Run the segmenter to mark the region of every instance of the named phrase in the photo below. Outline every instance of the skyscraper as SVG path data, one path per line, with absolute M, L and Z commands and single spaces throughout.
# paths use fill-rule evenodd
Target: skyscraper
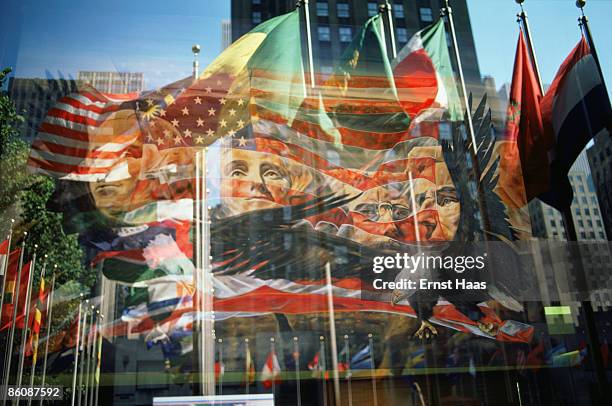
M 602 135 L 595 138 L 593 146 L 588 149 L 587 152 L 591 169 L 592 169 L 593 179 L 597 193 L 601 210 L 602 219 L 605 225 L 608 238 L 612 238 L 612 139 L 607 135 Z
M 102 71 L 79 71 L 78 74 L 77 79 L 82 82 L 90 85 L 102 92 L 119 94 L 124 93 L 139 92 L 144 90 L 144 74 L 140 72 L 124 72 Z
M 597 197 L 585 151 L 583 151 L 570 170 L 569 177 L 574 193 L 574 198 L 571 207 L 575 227 L 579 241 L 605 241 L 607 238 Z M 530 202 L 529 206 L 534 236 L 549 239 L 566 240 L 567 238 L 564 228 L 561 214 L 556 210 L 536 199 Z
M 377 14 L 380 1 L 354 0 L 335 0 L 323 1 L 309 0 L 315 69 L 323 73 L 329 73 L 333 68 L 333 61 L 338 59 L 359 28 L 368 18 Z M 390 2 L 394 19 L 396 44 L 398 49 L 404 46 L 414 33 L 435 21 L 440 13 L 440 2 L 436 0 L 395 0 Z M 294 9 L 296 0 L 232 0 L 232 38 L 235 40 L 263 21 Z M 475 93 L 480 94 L 481 79 L 466 0 L 455 0 L 452 5 L 454 18 L 466 81 L 470 85 L 479 87 Z
M 8 90 L 8 95 L 15 104 L 17 111 L 24 116 L 25 120 L 18 128 L 21 138 L 25 140 L 30 141 L 34 138 L 40 126 L 48 111 L 58 99 L 68 94 L 78 91 L 79 82 L 71 79 L 13 78 L 9 79 Z
M 221 23 L 221 35 L 222 41 L 221 45 L 222 49 L 224 49 L 228 47 L 232 42 L 232 29 L 231 20 L 222 20 Z

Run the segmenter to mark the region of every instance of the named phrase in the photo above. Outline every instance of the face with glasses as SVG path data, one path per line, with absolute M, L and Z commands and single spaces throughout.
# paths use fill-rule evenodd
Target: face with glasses
M 343 234 L 347 237 L 359 242 L 370 245 L 380 245 L 412 242 L 417 241 L 447 241 L 453 239 L 456 232 L 460 214 L 460 205 L 457 197 L 456 190 L 446 166 L 443 162 L 436 162 L 435 167 L 435 180 L 418 178 L 410 182 L 395 183 L 368 190 L 349 207 L 352 224 L 349 228 L 345 227 Z

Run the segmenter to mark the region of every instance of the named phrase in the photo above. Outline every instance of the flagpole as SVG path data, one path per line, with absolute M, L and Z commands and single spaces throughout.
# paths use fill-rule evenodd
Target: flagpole
M 474 154 L 477 154 L 478 148 L 476 141 L 472 118 L 468 98 L 467 90 L 459 51 L 454 23 L 452 8 L 450 7 L 449 0 L 444 0 L 444 8 L 441 10 L 448 18 L 451 39 L 457 67 L 463 97 L 464 107 L 465 105 L 469 133 L 472 143 Z
M 97 363 L 96 375 L 95 398 L 94 405 L 98 405 L 99 394 L 100 380 L 101 358 L 102 354 L 102 350 L 103 336 L 101 330 L 98 335 Z M 101 325 L 103 325 L 104 318 L 104 314 L 100 314 Z
M 83 295 L 81 292 L 80 296 L 78 312 L 77 323 L 76 341 L 74 359 L 73 378 L 72 383 L 71 406 L 75 405 L 76 386 L 77 376 L 77 372 L 79 360 L 79 350 L 80 342 L 82 311 L 83 299 Z
M 196 200 L 195 204 L 196 242 L 197 251 L 196 256 L 196 271 L 194 275 L 194 279 L 196 290 L 196 300 L 195 304 L 197 312 L 197 330 L 199 334 L 197 349 L 197 364 L 200 369 L 200 391 L 202 395 L 214 395 L 215 389 L 214 364 L 215 355 L 214 348 L 214 329 L 213 292 L 210 249 L 209 241 L 210 237 L 210 229 L 209 210 L 212 208 L 207 205 L 207 195 L 209 191 L 207 187 L 207 178 L 206 159 L 208 146 L 196 153 Z
M 589 300 L 581 300 L 581 305 L 584 310 L 587 338 L 589 345 L 589 350 L 593 358 L 597 379 L 599 383 L 598 389 L 601 396 L 601 390 L 606 381 L 606 375 L 601 356 L 599 341 L 593 310 Z M 563 221 L 568 241 L 578 242 L 577 233 L 575 227 L 570 203 L 562 211 Z M 531 35 L 526 35 L 526 40 L 529 51 L 532 58 L 532 65 L 538 79 L 540 78 L 538 65 Z M 584 287 L 586 287 L 585 275 L 583 269 L 574 275 L 579 278 L 578 282 Z M 577 1 L 576 4 L 581 10 L 584 17 L 583 8 L 586 3 L 585 1 Z M 521 6 L 521 10 L 523 9 L 522 4 L 525 0 L 515 0 Z M 540 80 L 540 89 L 543 95 L 544 93 L 542 82 Z M 528 31 L 528 26 L 524 23 L 525 30 Z M 578 20 L 582 25 L 582 17 Z M 597 61 L 595 54 L 593 54 L 595 60 Z M 593 53 L 593 47 L 590 51 Z
M 448 0 L 444 0 L 444 6 L 441 10 L 441 16 L 446 15 L 449 24 L 450 34 L 458 72 L 465 110 L 465 114 L 468 126 L 468 131 L 472 145 L 471 151 L 472 153 L 471 157 L 473 170 L 478 193 L 478 203 L 484 230 L 486 231 L 490 230 L 490 220 L 487 213 L 486 206 L 486 200 L 482 192 L 479 181 L 481 174 L 478 159 L 478 148 L 473 123 L 471 107 L 468 99 L 468 95 L 458 45 L 454 23 L 453 12 Z
M 309 72 L 310 82 L 310 87 L 313 88 L 315 87 L 315 76 L 313 55 L 312 40 L 311 28 L 310 19 L 310 11 L 309 0 L 299 0 L 297 3 L 297 7 L 303 7 L 305 19 L 306 32 L 307 42 L 307 51 Z
M 532 44 L 532 40 L 530 28 L 527 15 L 523 7 L 524 0 L 515 0 L 519 5 L 521 9 L 521 13 L 517 14 L 517 15 L 521 21 L 527 44 L 533 67 L 535 72 L 536 78 L 540 87 L 541 93 L 544 94 L 543 84 L 540 73 L 537 58 Z
M 223 394 L 223 354 L 222 349 L 223 339 L 219 337 L 218 342 L 218 346 L 219 372 L 219 376 L 218 381 L 219 388 L 218 392 L 221 397 Z
M 85 353 L 85 337 L 87 328 L 87 324 L 89 304 L 89 299 L 85 299 L 85 305 L 83 311 L 83 327 L 81 333 L 81 339 L 80 356 L 81 354 L 79 365 L 79 379 L 78 388 L 79 394 L 77 400 L 77 405 L 81 406 L 82 397 L 83 379 L 84 369 L 85 367 L 84 362 L 86 354 Z
M 293 339 L 294 364 L 296 379 L 296 386 L 297 406 L 301 406 L 301 388 L 300 365 L 300 359 L 299 344 L 299 340 L 297 336 L 294 336 Z
M 603 357 L 600 350 L 601 344 L 599 339 L 593 307 L 588 297 L 581 302 L 581 304 L 584 310 L 588 345 L 588 349 L 592 357 L 595 368 L 596 376 L 598 383 L 597 390 L 600 398 L 603 398 L 604 393 L 604 388 L 607 382 L 606 370 L 605 370 Z M 608 104 L 610 101 L 604 77 L 595 46 L 588 19 L 584 12 L 585 0 L 577 0 L 576 5 L 580 10 L 579 25 L 584 33 L 588 43 L 590 50 L 599 72 Z M 587 286 L 584 268 L 582 272 L 578 272 L 579 283 L 587 290 Z M 570 219 L 574 219 L 570 206 L 566 209 Z M 574 241 L 578 241 L 573 221 L 572 220 L 571 225 L 574 232 Z M 609 128 L 612 124 L 612 117 L 608 117 L 606 127 Z M 582 259 L 580 262 L 582 268 Z
M 11 224 L 8 236 L 8 241 L 7 258 L 3 268 L 3 277 L 1 294 L 0 299 L 0 314 L 1 316 L 4 305 L 5 290 L 7 274 L 10 260 L 11 247 L 12 239 L 13 228 L 15 221 L 14 219 L 11 219 Z
M 328 403 L 327 395 L 326 372 L 326 357 L 325 351 L 324 336 L 320 336 L 319 361 L 318 359 L 319 366 L 318 366 L 321 371 L 321 375 L 323 394 L 323 402 L 324 406 Z
M 90 369 L 88 378 L 89 382 L 88 397 L 88 402 L 85 404 L 89 406 L 93 405 L 93 399 L 95 391 L 95 373 L 97 366 L 97 338 L 99 333 L 100 317 L 100 312 L 99 307 L 96 311 L 96 321 L 94 325 L 94 329 L 93 336 L 91 340 L 90 361 L 92 364 Z
M 50 337 L 51 329 L 52 313 L 53 309 L 52 304 L 54 292 L 56 274 L 57 270 L 57 264 L 55 264 L 50 287 L 49 295 L 47 299 L 46 314 L 46 324 L 47 322 L 46 335 L 45 350 L 43 360 L 43 366 L 41 382 L 41 386 L 44 387 L 45 383 L 46 376 L 46 372 L 48 357 L 48 353 Z M 42 406 L 42 397 L 39 404 Z
M 386 14 L 388 22 L 390 40 L 391 44 L 391 53 L 394 60 L 397 56 L 397 50 L 395 36 L 393 18 L 392 11 L 392 7 L 388 0 L 379 5 L 379 13 Z M 384 30 L 384 23 L 383 28 Z
M 40 334 L 39 332 L 36 338 L 36 344 L 34 341 L 34 330 L 32 327 L 30 334 L 32 345 L 32 361 L 30 379 L 29 384 L 31 388 L 34 384 L 34 378 L 36 370 L 37 360 L 37 356 L 38 348 L 40 340 Z M 42 287 L 44 296 L 44 282 L 47 259 L 48 255 L 45 255 L 45 262 L 41 273 L 41 277 L 39 283 L 39 293 Z M 31 396 L 28 400 L 28 406 L 33 402 Z M 40 329 L 40 324 L 42 324 L 42 315 L 39 324 L 39 331 Z M 36 312 L 34 316 L 35 318 L 33 322 L 34 324 L 36 321 Z M 36 305 L 36 310 L 38 310 L 38 302 Z M 48 310 L 48 298 L 47 300 L 47 312 Z M 40 295 L 37 299 L 37 301 L 40 300 Z M 36 348 L 36 351 L 33 349 Z
M 273 360 L 272 365 L 273 363 L 272 370 L 272 390 L 273 398 L 275 395 L 275 389 L 276 377 L 274 373 L 274 357 L 276 357 L 275 345 L 275 341 L 274 337 L 271 337 L 270 340 L 271 344 L 271 348 L 272 360 Z
M 377 391 L 376 379 L 375 374 L 375 364 L 373 346 L 373 337 L 372 333 L 369 333 L 368 336 L 369 347 L 370 357 L 370 362 L 372 382 L 373 394 L 373 400 L 374 400 L 373 404 L 374 406 L 378 406 Z
M 245 337 L 245 350 L 246 348 L 245 355 L 245 392 L 248 396 L 250 389 L 250 365 L 252 361 L 250 357 L 251 357 L 249 346 L 249 339 Z
M 331 277 L 331 267 L 328 261 L 325 266 L 327 289 L 327 296 L 330 331 L 330 337 L 331 343 L 330 343 L 332 359 L 334 390 L 334 397 L 336 406 L 341 404 L 340 397 L 340 391 L 338 367 L 338 362 L 337 355 L 338 357 L 336 338 L 335 317 L 334 310 L 333 295 Z
M 607 87 L 605 81 L 603 73 L 596 49 L 593 37 L 591 33 L 589 21 L 587 17 L 584 13 L 584 7 L 586 4 L 586 0 L 576 0 L 576 6 L 581 10 L 581 15 L 578 20 L 588 42 L 590 50 L 599 72 L 606 95 L 608 95 Z
M 6 405 L 8 386 L 10 380 L 11 360 L 14 341 L 15 328 L 18 305 L 20 283 L 23 264 L 23 260 L 25 249 L 25 241 L 27 237 L 27 232 L 24 232 L 20 255 L 19 266 L 17 273 L 17 277 L 15 281 L 15 286 L 13 290 L 13 312 L 11 321 L 9 322 L 11 326 L 10 329 L 8 346 L 6 347 L 5 364 L 5 374 L 3 396 L 3 406 Z
M 348 400 L 349 406 L 352 406 L 352 383 L 351 385 L 352 374 L 350 366 L 350 360 L 351 362 L 350 354 L 349 337 L 348 335 L 344 335 L 344 343 L 346 350 L 347 348 L 346 359 L 347 370 L 346 374 L 347 378 Z
M 95 306 L 91 304 L 91 315 L 89 331 L 87 333 L 87 337 L 85 342 L 86 348 L 86 355 L 87 359 L 86 366 L 86 370 L 84 378 L 84 405 L 88 406 L 91 372 L 92 343 L 92 330 L 95 334 L 95 327 L 97 320 L 95 310 Z
M 32 263 L 28 277 L 28 283 L 26 291 L 26 297 L 24 305 L 25 316 L 23 329 L 22 329 L 19 358 L 17 381 L 17 386 L 20 387 L 22 383 L 24 368 L 26 344 L 30 317 L 30 311 L 31 293 L 33 281 L 33 275 L 35 270 L 36 260 L 36 250 L 39 246 L 35 245 L 35 250 L 33 256 Z M 46 267 L 46 261 L 48 256 L 45 253 L 45 259 L 43 263 L 42 275 L 44 275 Z

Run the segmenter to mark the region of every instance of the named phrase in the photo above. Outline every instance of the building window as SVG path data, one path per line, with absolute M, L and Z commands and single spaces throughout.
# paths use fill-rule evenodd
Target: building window
M 337 3 L 337 17 L 340 18 L 346 18 L 350 17 L 350 11 L 349 4 L 347 3 Z
M 576 215 L 580 215 L 581 213 L 579 208 L 575 208 L 575 213 Z
M 368 11 L 368 16 L 370 17 L 375 16 L 378 12 L 378 3 L 374 2 L 369 2 L 367 3 Z
M 319 40 L 325 42 L 329 42 L 331 39 L 330 32 L 330 28 L 327 26 L 319 26 L 318 28 L 318 32 Z
M 316 5 L 316 10 L 317 16 L 322 17 L 328 17 L 329 13 L 328 3 L 326 2 L 317 2 Z
M 397 27 L 397 41 L 400 43 L 406 43 L 408 40 L 408 35 L 407 30 L 408 29 L 399 27 L 398 29 Z
M 262 19 L 262 17 L 261 12 L 257 11 L 253 11 L 255 12 L 252 12 L 252 21 L 254 24 L 258 24 L 261 23 Z
M 590 210 L 587 208 L 584 209 L 585 215 L 590 215 Z
M 403 4 L 393 4 L 393 7 L 392 5 L 394 16 L 397 18 L 403 18 L 405 17 L 404 8 Z
M 350 42 L 352 39 L 352 28 L 350 27 L 340 27 L 339 30 L 339 36 L 340 42 Z
M 578 220 L 578 224 L 580 227 L 584 227 L 584 224 L 582 220 Z
M 591 199 L 592 204 L 596 205 L 598 204 L 597 199 L 595 196 L 592 196 Z
M 419 12 L 420 20 L 423 22 L 433 22 L 433 12 L 431 8 L 427 7 L 421 7 L 420 9 L 419 7 Z
M 583 204 L 586 204 L 584 205 L 588 204 L 588 200 L 584 195 L 581 199 Z

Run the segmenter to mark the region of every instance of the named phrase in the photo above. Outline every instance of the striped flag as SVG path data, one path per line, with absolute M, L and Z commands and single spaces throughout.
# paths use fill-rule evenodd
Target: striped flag
M 27 346 L 26 353 L 30 353 L 31 348 L 32 362 L 32 370 L 34 370 L 36 366 L 38 352 L 39 342 L 40 330 L 42 323 L 42 312 L 37 308 L 35 308 L 34 311 L 32 323 L 32 328 L 29 340 L 29 342 Z
M 399 100 L 404 109 L 411 117 L 432 115 L 440 120 L 445 113 L 452 120 L 461 119 L 461 106 L 454 77 L 443 20 L 441 19 L 435 23 L 416 33 L 398 54 L 392 63 Z
M 9 243 L 10 240 L 8 238 L 1 243 L 0 244 L 0 275 L 4 275 L 5 269 L 8 263 L 9 251 L 10 250 Z
M 31 261 L 23 265 L 21 272 L 21 279 L 17 283 L 19 255 L 18 252 L 15 256 L 14 266 L 9 265 L 9 269 L 6 276 L 5 301 L 2 308 L 2 326 L 0 331 L 10 327 L 12 323 L 16 323 L 13 319 L 14 305 L 17 291 L 18 293 L 18 304 L 16 326 L 18 328 L 23 328 L 23 319 L 28 308 L 25 303 L 27 290 L 32 263 Z M 15 255 L 11 252 L 11 258 Z
M 273 387 L 273 385 L 281 383 L 281 369 L 279 361 L 275 351 L 271 350 L 262 369 L 261 374 L 261 378 L 264 388 L 269 389 Z
M 135 93 L 122 95 L 102 93 L 91 87 L 87 87 L 78 93 L 60 98 L 48 112 L 33 143 L 28 161 L 28 167 L 30 171 L 64 179 L 85 181 L 120 180 L 130 177 L 126 159 L 134 154 L 133 147 L 138 143 L 140 132 L 136 118 L 134 101 L 139 95 Z
M 612 107 L 602 78 L 591 50 L 585 38 L 583 37 L 562 64 L 553 81 L 540 103 L 544 132 L 538 143 L 532 147 L 541 146 L 537 152 L 543 151 L 547 154 L 533 155 L 534 166 L 539 164 L 544 174 L 550 174 L 549 179 L 542 179 L 549 190 L 538 197 L 543 201 L 560 210 L 570 206 L 573 198 L 573 191 L 567 177 L 568 172 L 580 153 L 591 139 L 601 133 L 608 133 L 612 119 Z
M 250 385 L 254 383 L 256 376 L 256 372 L 255 365 L 253 360 L 248 342 L 246 342 L 245 345 L 246 349 L 245 360 L 245 385 Z

